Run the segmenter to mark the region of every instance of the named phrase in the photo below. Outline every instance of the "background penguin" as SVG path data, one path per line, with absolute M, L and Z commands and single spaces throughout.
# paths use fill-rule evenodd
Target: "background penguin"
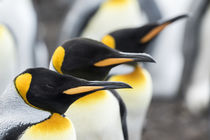
M 38 35 L 40 36 L 40 31 L 38 34 L 38 23 L 36 14 L 33 5 L 32 0 L 23 0 L 19 1 L 7 0 L 1 0 L 0 3 L 0 22 L 2 22 L 7 25 L 13 34 L 16 41 L 17 50 L 18 54 L 17 56 L 18 60 L 18 66 L 16 69 L 16 74 L 25 69 L 29 67 L 39 66 L 43 66 L 47 67 L 48 61 L 48 54 L 47 49 L 44 43 L 40 37 L 38 37 Z
M 16 73 L 17 63 L 17 52 L 16 54 L 17 49 L 15 43 L 16 43 L 14 37 L 11 32 L 7 27 L 6 25 L 2 24 L 0 24 L 0 67 L 1 65 L 0 78 L 1 81 L 0 86 L 0 95 L 4 90 L 6 86 L 7 86 L 14 76 L 15 71 Z
M 75 3 L 75 5 L 68 13 L 65 20 L 64 21 L 63 30 L 62 28 L 60 42 L 62 42 L 73 37 L 77 37 L 79 36 L 86 37 L 98 40 L 100 40 L 102 36 L 114 30 L 116 30 L 122 28 L 135 27 L 139 26 L 144 23 L 146 19 L 140 11 L 139 2 L 138 0 L 97 0 L 93 1 L 89 1 L 87 2 L 85 1 L 81 2 L 79 1 Z M 91 3 L 90 9 L 85 8 Z M 75 20 L 75 18 L 79 18 L 79 20 Z M 76 13 L 79 16 L 75 16 Z M 79 11 L 81 12 L 75 12 L 77 11 L 75 10 Z
M 76 0 L 73 2 L 71 7 L 67 13 L 63 22 L 63 23 L 59 40 L 59 43 L 71 39 L 71 38 L 80 36 L 82 31 L 83 31 L 88 21 L 96 12 L 100 6 L 105 0 L 85 0 L 87 1 L 81 0 Z
M 16 77 L 13 82 L 9 85 L 7 89 L 0 97 L 0 116 L 0 139 L 3 140 L 56 140 L 60 139 L 63 140 L 76 140 L 76 136 L 73 124 L 72 125 L 71 121 L 63 115 L 70 105 L 78 99 L 95 91 L 107 89 L 124 88 L 128 88 L 128 85 L 120 82 L 93 82 L 80 79 L 70 76 L 64 76 L 52 71 L 42 68 L 37 68 L 33 69 L 28 69 Z
M 151 55 L 155 57 L 158 62 L 159 62 L 158 65 L 147 65 L 145 66 L 151 74 L 153 78 L 154 96 L 156 98 L 161 98 L 167 100 L 167 99 L 171 99 L 177 96 L 179 91 L 180 83 L 182 80 L 182 75 L 184 64 L 184 58 L 182 49 L 186 46 L 183 45 L 184 37 L 184 31 L 188 24 L 186 24 L 186 20 L 185 20 L 178 22 L 170 27 L 170 28 L 165 29 L 158 38 L 152 45 L 153 49 Z M 175 1 L 177 2 L 172 2 L 168 0 L 154 0 L 157 4 L 159 9 L 162 14 L 163 19 L 170 17 L 173 17 L 180 14 L 187 13 L 190 15 L 190 9 L 189 11 L 190 3 L 192 2 L 196 2 L 192 0 L 184 0 L 186 1 L 179 0 Z M 165 59 L 166 57 L 170 57 L 170 59 Z M 173 81 L 173 84 L 171 84 L 171 81 Z M 162 79 L 161 81 L 159 80 Z
M 116 51 L 99 42 L 90 39 L 78 38 L 69 41 L 58 47 L 55 51 L 52 57 L 50 65 L 50 69 L 54 70 L 60 73 L 73 75 L 74 76 L 90 80 L 104 80 L 111 68 L 120 64 L 139 61 L 146 62 L 153 62 L 154 60 L 148 55 L 144 54 L 128 53 L 124 53 Z M 105 140 L 109 139 L 110 140 L 123 140 L 123 139 L 127 140 L 126 115 L 125 108 L 124 104 L 119 96 L 115 93 L 110 93 L 109 91 L 105 91 L 101 93 L 96 92 L 90 95 L 84 97 L 75 102 L 69 109 L 66 114 L 71 116 L 73 122 L 77 131 L 79 140 L 99 140 L 97 139 Z M 93 116 L 90 114 L 96 114 Z
M 144 124 L 145 117 L 152 97 L 152 82 L 150 74 L 141 66 L 134 62 L 131 66 L 135 69 L 131 72 L 126 74 L 113 76 L 108 80 L 113 81 L 121 81 L 131 84 L 134 90 L 117 90 L 120 95 L 125 103 L 127 107 L 128 113 L 128 130 L 130 139 L 135 140 L 139 140 L 141 136 L 142 129 Z M 160 23 L 148 24 L 138 28 L 123 29 L 115 31 L 103 37 L 102 42 L 112 48 L 125 52 L 144 52 L 149 43 L 167 26 L 172 23 L 182 18 L 186 17 L 186 15 L 182 15 L 177 17 L 176 17 L 164 22 Z M 121 71 L 118 68 L 117 71 Z
M 154 0 L 139 0 L 140 6 L 141 8 L 145 13 L 148 20 L 148 22 L 154 22 L 161 19 L 162 18 L 162 14 L 158 6 L 156 1 Z
M 184 48 L 185 64 L 184 71 L 182 76 L 182 78 L 180 97 L 185 100 L 185 104 L 189 111 L 195 115 L 199 115 L 208 109 L 209 107 L 210 92 L 209 85 L 210 85 L 209 78 L 210 63 L 209 62 L 209 49 L 210 41 L 209 43 L 210 28 L 209 24 L 210 20 L 210 6 L 209 8 L 210 1 L 208 0 L 204 0 L 201 2 L 192 2 L 191 5 L 192 12 L 191 17 L 187 23 L 188 26 L 186 27 L 185 34 Z

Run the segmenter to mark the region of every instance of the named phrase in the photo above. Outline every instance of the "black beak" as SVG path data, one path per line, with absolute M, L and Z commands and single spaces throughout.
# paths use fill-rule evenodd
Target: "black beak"
M 133 62 L 149 62 L 156 63 L 156 62 L 153 57 L 148 54 L 144 53 L 128 53 L 120 52 L 119 54 L 121 58 L 128 58 L 133 60 Z

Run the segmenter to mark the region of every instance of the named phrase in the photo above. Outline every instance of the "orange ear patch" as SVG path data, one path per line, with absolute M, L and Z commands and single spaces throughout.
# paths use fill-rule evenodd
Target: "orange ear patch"
M 157 37 L 157 34 L 163 30 L 166 26 L 170 24 L 170 22 L 166 22 L 168 23 L 165 23 L 157 27 L 152 30 L 147 34 L 140 40 L 141 43 L 145 43 L 149 41 L 155 37 L 156 35 Z
M 55 70 L 61 74 L 63 74 L 61 70 L 61 69 L 63 62 L 65 54 L 65 49 L 61 46 L 59 46 L 55 51 L 52 58 L 52 62 L 55 69 Z
M 29 103 L 26 96 L 27 96 L 27 93 L 30 87 L 31 82 L 32 78 L 32 75 L 28 73 L 26 73 L 19 75 L 15 80 L 15 86 L 18 91 L 18 92 L 25 102 L 29 105 L 35 107 Z
M 102 42 L 109 47 L 113 49 L 115 49 L 115 44 L 116 46 L 115 41 L 115 40 L 111 35 L 107 35 L 103 37 Z

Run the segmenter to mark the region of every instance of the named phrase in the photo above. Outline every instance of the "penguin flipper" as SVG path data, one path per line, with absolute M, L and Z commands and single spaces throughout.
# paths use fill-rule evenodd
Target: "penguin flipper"
M 116 97 L 119 103 L 120 108 L 120 112 L 121 120 L 122 128 L 123 132 L 124 140 L 128 140 L 129 138 L 128 137 L 127 122 L 126 120 L 127 116 L 127 110 L 126 106 L 124 102 L 120 96 L 117 92 L 116 90 L 110 90 L 112 94 Z
M 29 124 L 31 123 L 27 124 L 21 124 L 14 127 L 10 129 L 3 135 L 2 140 L 18 140 L 18 139 L 27 128 L 33 125 L 34 124 Z

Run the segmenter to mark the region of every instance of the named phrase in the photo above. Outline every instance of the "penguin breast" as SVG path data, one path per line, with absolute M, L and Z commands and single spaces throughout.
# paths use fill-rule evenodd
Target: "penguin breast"
M 76 140 L 76 136 L 74 128 L 71 122 L 68 118 L 62 117 L 60 114 L 54 113 L 50 118 L 39 123 L 30 127 L 27 129 L 26 130 L 21 137 L 20 140 L 59 140 Z
M 76 130 L 78 135 L 78 139 L 85 139 L 87 136 L 92 138 L 93 139 L 99 139 L 100 135 L 107 138 L 107 134 L 115 138 L 118 133 L 120 138 L 119 139 L 123 138 L 122 134 L 119 108 L 119 104 L 117 99 L 111 92 L 104 90 L 106 91 L 98 91 L 93 93 L 89 95 L 87 95 L 81 98 L 72 104 L 66 113 L 67 116 L 71 116 L 71 119 L 74 124 Z
M 128 74 L 121 75 L 117 75 L 110 78 L 109 81 L 119 81 L 124 82 L 132 86 L 132 89 L 118 89 L 117 91 L 120 95 L 125 103 L 129 111 L 134 110 L 143 110 L 148 107 L 149 104 L 151 100 L 152 94 L 152 82 L 150 74 L 144 69 L 139 66 L 137 66 L 134 71 Z

